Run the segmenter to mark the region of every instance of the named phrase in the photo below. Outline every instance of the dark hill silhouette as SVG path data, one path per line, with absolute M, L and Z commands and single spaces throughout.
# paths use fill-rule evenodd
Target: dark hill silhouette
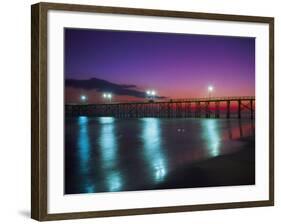
M 66 79 L 65 82 L 66 87 L 70 87 L 75 88 L 89 90 L 95 90 L 99 92 L 111 92 L 117 95 L 126 95 L 135 97 L 140 98 L 145 98 L 146 96 L 146 92 L 141 90 L 137 90 L 137 85 L 119 84 L 114 83 L 101 79 L 100 79 L 93 77 L 94 78 L 84 80 L 74 79 Z M 163 98 L 167 98 L 163 96 L 156 96 L 154 97 L 159 99 Z

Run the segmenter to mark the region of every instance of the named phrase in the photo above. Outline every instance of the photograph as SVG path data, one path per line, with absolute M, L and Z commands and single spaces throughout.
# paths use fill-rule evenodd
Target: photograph
M 178 189 L 228 186 L 255 185 L 255 37 L 248 37 L 156 32 L 96 29 L 72 28 L 64 27 L 64 189 L 64 194 L 76 194 Z

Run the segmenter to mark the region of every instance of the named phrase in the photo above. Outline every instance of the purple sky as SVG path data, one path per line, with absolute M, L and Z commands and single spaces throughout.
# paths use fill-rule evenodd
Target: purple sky
M 99 30 L 73 29 L 66 28 L 65 33 L 65 79 L 72 79 L 85 80 L 93 78 L 100 79 L 118 85 L 134 85 L 128 89 L 136 90 L 141 93 L 148 89 L 155 89 L 158 95 L 173 98 L 203 97 L 207 95 L 207 87 L 211 84 L 214 88 L 213 96 L 230 96 L 255 95 L 255 38 L 197 35 L 141 32 Z M 86 87 L 82 84 L 70 86 L 66 85 L 66 102 L 76 102 L 81 94 L 87 94 L 92 102 L 99 100 L 102 92 L 111 90 L 104 86 L 99 87 L 95 85 Z M 120 91 L 113 92 L 115 98 L 130 99 L 136 95 Z

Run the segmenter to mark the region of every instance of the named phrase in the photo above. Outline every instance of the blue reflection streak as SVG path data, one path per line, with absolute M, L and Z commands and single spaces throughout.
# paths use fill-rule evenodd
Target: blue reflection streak
M 122 186 L 122 181 L 121 176 L 119 172 L 115 172 L 113 171 L 111 172 L 110 173 L 108 179 L 108 183 L 109 191 L 113 192 L 118 191 L 120 191 Z
M 86 172 L 88 168 L 88 164 L 90 145 L 88 133 L 88 117 L 84 116 L 80 116 L 78 119 L 79 130 L 78 145 L 80 161 L 80 170 L 81 168 L 82 172 Z
M 142 138 L 144 147 L 144 152 L 146 159 L 147 162 L 151 170 L 150 173 L 152 174 L 153 178 L 156 183 L 161 182 L 165 178 L 167 171 L 167 164 L 165 156 L 163 153 L 163 148 L 162 144 L 160 123 L 159 119 L 155 118 L 144 118 L 140 120 L 142 120 L 143 124 L 142 130 L 143 130 L 142 134 Z
M 210 156 L 214 157 L 219 155 L 220 153 L 220 144 L 221 138 L 220 140 L 220 135 L 218 127 L 218 123 L 216 119 L 204 119 L 203 121 L 202 119 L 203 131 L 203 138 L 206 142 L 206 143 L 208 150 Z
M 101 150 L 101 156 L 103 167 L 105 174 L 106 183 L 109 191 L 113 192 L 116 191 L 120 191 L 122 187 L 122 177 L 117 169 L 118 169 L 117 165 L 118 159 L 118 144 L 116 136 L 115 127 L 115 118 L 111 117 L 101 117 L 99 118 L 99 122 L 101 125 L 101 131 L 99 141 L 100 148 Z
M 88 117 L 84 116 L 79 116 L 78 119 L 79 132 L 78 139 L 78 147 L 79 159 L 80 165 L 79 170 L 82 177 L 88 178 L 89 170 L 89 165 L 90 154 L 89 156 L 90 150 L 90 142 L 88 130 Z M 84 186 L 85 190 L 85 192 L 90 193 L 94 192 L 94 187 L 92 183 L 91 184 L 89 179 L 85 180 L 86 185 Z

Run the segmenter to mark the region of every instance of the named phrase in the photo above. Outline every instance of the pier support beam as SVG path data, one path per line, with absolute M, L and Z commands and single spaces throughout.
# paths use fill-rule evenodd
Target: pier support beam
M 184 103 L 184 116 L 186 119 L 187 115 L 187 110 L 188 112 L 187 106 L 188 108 L 187 103 Z
M 167 104 L 168 114 L 168 118 L 172 117 L 171 116 L 171 103 L 169 103 Z
M 191 112 L 191 104 L 189 101 L 187 104 L 187 117 L 192 117 Z
M 221 102 L 217 101 L 215 103 L 215 117 L 218 118 L 220 117 L 220 103 Z
M 176 111 L 175 112 L 177 118 L 181 117 L 181 104 L 180 103 L 176 103 L 175 105 L 176 109 L 175 107 Z
M 201 102 L 196 102 L 195 116 L 196 117 L 198 118 L 201 117 Z
M 226 116 L 228 120 L 230 117 L 230 102 L 232 101 L 226 101 L 227 105 L 227 115 Z
M 238 100 L 238 117 L 240 120 L 241 116 L 241 100 Z
M 253 104 L 253 100 L 250 100 L 250 107 L 251 119 L 255 118 L 254 117 Z
M 209 102 L 205 102 L 205 116 L 206 118 L 210 118 L 210 111 L 209 106 Z

